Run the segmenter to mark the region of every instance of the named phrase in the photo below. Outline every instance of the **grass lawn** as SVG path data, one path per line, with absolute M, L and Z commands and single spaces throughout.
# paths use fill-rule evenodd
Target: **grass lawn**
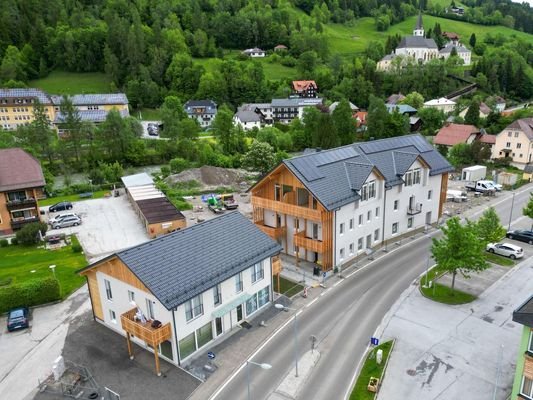
M 258 61 L 262 64 L 266 80 L 296 79 L 297 75 L 296 69 L 292 67 L 287 67 L 278 63 L 269 62 L 268 56 L 267 58 L 255 58 L 254 61 Z M 217 58 L 194 58 L 194 62 L 203 66 L 207 72 L 213 72 L 222 61 Z M 253 60 L 248 60 L 243 61 L 235 60 L 240 63 L 251 63 Z M 227 58 L 231 58 L 230 54 Z
M 489 262 L 504 266 L 514 266 L 515 262 L 509 258 L 501 256 L 496 254 L 486 252 L 486 260 Z
M 463 292 L 456 289 L 452 292 L 451 288 L 445 285 L 434 282 L 437 272 L 434 267 L 428 273 L 427 280 L 426 279 L 426 274 L 423 275 L 420 280 L 420 290 L 425 297 L 440 303 L 453 305 L 469 303 L 475 300 L 477 297 L 468 293 Z M 427 281 L 433 281 L 432 288 L 424 287 Z
M 70 201 L 70 202 L 86 200 L 92 199 L 103 198 L 105 194 L 110 192 L 110 190 L 103 190 L 99 191 L 93 192 L 93 196 L 90 198 L 80 198 L 80 194 L 67 195 L 63 196 L 51 197 L 41 200 L 39 200 L 39 206 L 47 206 L 55 204 L 59 202 L 66 201 Z
M 142 108 L 142 109 L 132 112 L 132 116 L 133 116 L 141 120 L 148 121 L 160 121 L 161 119 L 161 114 L 160 109 Z
M 110 80 L 104 73 L 78 73 L 58 71 L 54 71 L 44 78 L 30 81 L 29 86 L 41 89 L 51 94 L 56 94 L 61 95 L 65 94 L 69 95 L 78 94 L 105 93 L 110 93 Z
M 0 248 L 0 281 L 11 280 L 11 283 L 20 283 L 25 281 L 47 277 L 52 275 L 49 265 L 56 265 L 55 272 L 56 276 L 60 283 L 62 299 L 66 297 L 84 283 L 85 279 L 74 272 L 88 264 L 83 253 L 74 253 L 70 245 L 57 250 L 47 250 L 33 246 L 28 246 L 17 245 Z
M 278 288 L 278 280 L 276 276 L 273 277 L 274 285 L 274 291 L 283 294 L 288 297 L 291 297 L 303 290 L 303 286 L 299 284 L 295 283 L 280 276 L 279 280 L 280 282 L 280 288 Z
M 363 365 L 349 399 L 352 400 L 373 400 L 375 396 L 375 393 L 368 391 L 367 386 L 371 377 L 381 379 L 385 365 L 390 353 L 393 342 L 389 341 L 379 345 L 370 351 Z M 379 348 L 383 351 L 383 358 L 381 364 L 379 365 L 375 362 L 376 353 Z

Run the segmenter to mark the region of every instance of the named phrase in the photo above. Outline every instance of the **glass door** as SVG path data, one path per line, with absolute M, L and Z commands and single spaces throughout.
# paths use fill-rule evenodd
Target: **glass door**
M 238 322 L 242 321 L 243 317 L 243 313 L 242 304 L 236 307 L 237 314 L 237 322 Z
M 215 320 L 215 336 L 217 336 L 217 337 L 223 333 L 223 324 L 222 319 L 221 317 L 217 317 Z

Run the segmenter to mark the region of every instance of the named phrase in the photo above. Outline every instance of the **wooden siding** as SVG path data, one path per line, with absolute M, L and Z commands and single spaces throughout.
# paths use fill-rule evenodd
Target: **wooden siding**
M 143 217 L 143 221 L 145 224 L 147 232 L 152 239 L 157 237 L 171 232 L 178 229 L 182 229 L 186 228 L 186 219 L 178 219 L 170 221 L 151 224 L 147 224 Z M 163 228 L 163 224 L 167 224 L 168 222 L 172 225 L 166 228 Z
M 260 220 L 255 222 L 256 226 L 265 233 L 275 240 L 279 237 L 283 235 L 286 229 L 285 227 L 271 227 L 263 224 L 265 222 Z
M 529 356 L 531 355 L 526 354 L 525 357 L 524 366 L 523 375 L 529 379 L 533 380 L 533 357 Z
M 137 338 L 144 341 L 154 348 L 166 340 L 171 340 L 171 328 L 170 323 L 167 323 L 158 328 L 152 328 L 151 325 L 152 321 L 150 320 L 143 324 L 139 321 L 135 321 L 134 317 L 138 308 L 134 308 L 121 315 L 121 325 L 124 330 Z
M 439 203 L 438 216 L 439 220 L 441 218 L 443 211 L 443 207 L 446 200 L 446 196 L 448 184 L 448 173 L 445 173 L 441 175 L 441 187 Z
M 310 208 L 302 207 L 290 204 L 285 203 L 280 201 L 276 201 L 254 196 L 252 196 L 251 200 L 252 206 L 277 212 L 293 216 L 319 222 L 321 219 L 321 212 Z
M 310 238 L 305 237 L 305 232 L 303 231 L 294 235 L 294 245 L 312 251 L 323 253 L 324 249 L 324 246 L 322 241 L 317 240 Z
M 99 290 L 98 283 L 96 276 L 96 270 L 89 270 L 86 274 L 88 286 L 89 287 L 91 302 L 93 310 L 94 316 L 100 320 L 104 321 L 103 311 L 101 302 L 101 298 Z

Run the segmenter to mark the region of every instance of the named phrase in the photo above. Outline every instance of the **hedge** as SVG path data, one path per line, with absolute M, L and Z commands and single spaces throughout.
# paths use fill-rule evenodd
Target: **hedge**
M 24 306 L 28 307 L 52 302 L 61 299 L 59 282 L 55 278 L 49 277 L 50 278 L 30 280 L 19 284 L 15 284 L 5 287 L 0 287 L 0 313 L 6 312 L 13 308 Z

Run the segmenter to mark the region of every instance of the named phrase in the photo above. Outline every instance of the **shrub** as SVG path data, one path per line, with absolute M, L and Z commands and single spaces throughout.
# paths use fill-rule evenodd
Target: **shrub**
M 172 159 L 169 164 L 170 169 L 172 173 L 179 173 L 186 169 L 190 167 L 190 163 L 186 160 L 182 158 L 178 157 L 173 159 Z
M 15 237 L 11 239 L 11 245 L 18 245 L 18 239 Z
M 56 279 L 49 277 L 50 278 L 30 280 L 19 284 L 15 284 L 5 287 L 0 287 L 0 313 L 6 312 L 11 309 L 17 307 L 26 306 L 28 307 L 47 303 L 61 299 L 60 298 L 60 288 L 59 283 Z
M 11 276 L 6 278 L 0 279 L 0 287 L 2 286 L 6 286 L 11 284 L 12 280 Z
M 81 253 L 83 249 L 81 245 L 79 244 L 73 244 L 72 247 L 72 251 L 75 253 Z
M 0 242 L 0 247 L 7 247 L 9 244 L 8 240 L 6 239 L 1 239 Z
M 16 238 L 18 242 L 25 245 L 29 245 L 33 244 L 38 243 L 40 239 L 39 234 L 39 230 L 43 236 L 44 236 L 48 228 L 47 224 L 43 222 L 39 222 L 37 223 L 33 223 L 26 225 L 20 230 L 16 234 Z

